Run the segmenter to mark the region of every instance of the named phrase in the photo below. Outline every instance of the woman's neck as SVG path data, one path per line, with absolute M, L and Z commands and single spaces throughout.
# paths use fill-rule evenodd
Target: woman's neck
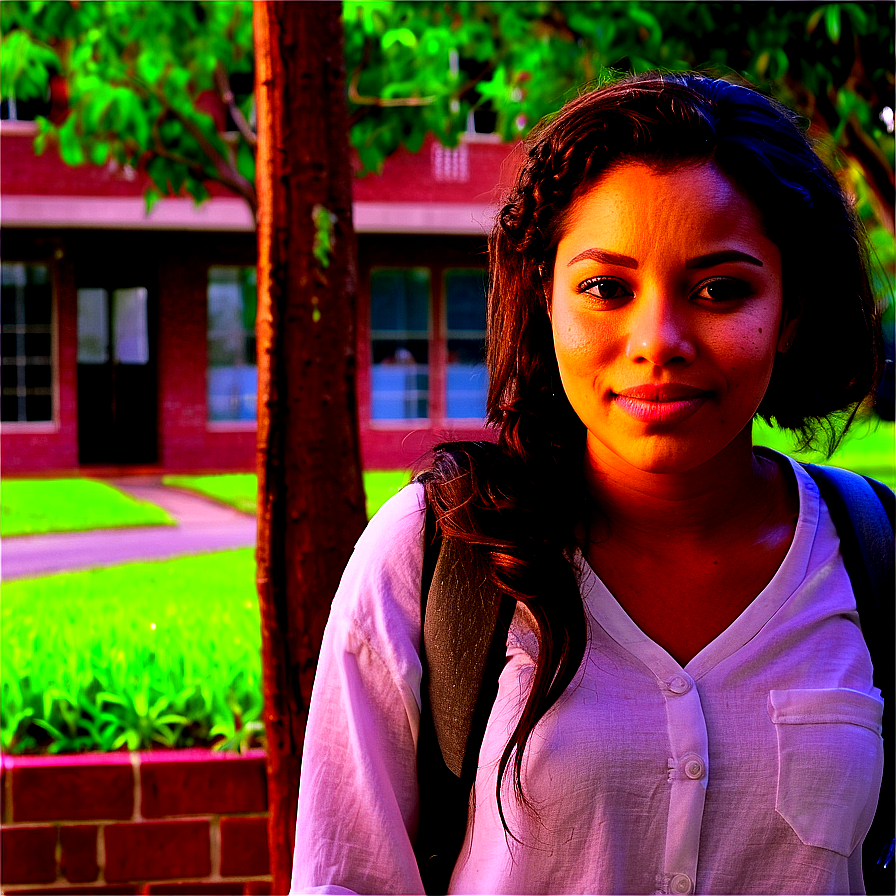
M 655 550 L 665 543 L 685 543 L 722 544 L 763 525 L 782 505 L 787 486 L 785 478 L 776 463 L 754 455 L 748 426 L 726 449 L 699 467 L 681 472 L 654 473 L 635 469 L 612 453 L 590 446 L 585 458 L 585 479 L 596 509 L 590 524 L 601 531 L 599 537 L 621 538 L 631 543 L 649 545 Z

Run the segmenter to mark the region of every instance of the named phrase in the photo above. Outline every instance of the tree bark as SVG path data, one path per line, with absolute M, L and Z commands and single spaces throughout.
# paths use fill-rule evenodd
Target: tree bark
M 258 521 L 257 584 L 261 610 L 269 811 L 269 835 L 273 893 L 287 893 L 290 878 L 300 760 L 306 717 L 323 629 L 341 572 L 366 521 L 357 422 L 355 339 L 357 296 L 341 4 L 337 2 L 280 2 L 254 3 L 258 152 L 257 159 L 258 219 Z

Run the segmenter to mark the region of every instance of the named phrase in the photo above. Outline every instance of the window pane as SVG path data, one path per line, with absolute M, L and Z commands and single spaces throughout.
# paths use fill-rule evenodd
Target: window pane
M 25 384 L 29 392 L 42 392 L 49 394 L 52 383 L 52 375 L 51 368 L 48 364 L 44 366 L 36 365 L 29 365 L 24 370 L 25 375 L 24 378 Z
M 149 360 L 148 327 L 147 322 L 147 302 L 148 294 L 146 288 L 133 288 L 113 291 L 114 351 L 114 361 L 126 364 L 146 364 Z
M 45 364 L 50 363 L 50 356 L 52 344 L 51 336 L 49 332 L 41 332 L 45 327 L 40 326 L 33 328 L 39 332 L 28 332 L 24 336 L 24 351 L 29 363 Z
M 405 420 L 427 418 L 429 410 L 430 271 L 424 268 L 374 270 L 371 274 L 371 416 L 373 420 Z
M 2 309 L 0 313 L 0 353 L 2 357 L 2 402 L 0 406 L 0 418 L 5 422 L 35 422 L 52 420 L 53 347 L 52 342 L 52 291 L 49 270 L 44 264 L 2 263 L 0 267 L 0 292 L 2 296 Z
M 371 274 L 371 328 L 373 332 L 414 333 L 427 338 L 429 331 L 430 271 L 425 268 L 389 269 L 374 270 Z
M 46 421 L 51 419 L 52 406 L 50 394 L 40 394 L 38 395 L 28 394 L 25 400 L 25 419 L 29 421 Z
M 108 362 L 108 331 L 107 308 L 107 292 L 102 289 L 85 289 L 77 290 L 78 320 L 77 324 L 78 336 L 78 364 L 101 364 Z
M 488 380 L 485 363 L 486 301 L 486 275 L 484 269 L 470 270 L 455 269 L 445 271 L 445 291 L 448 361 L 446 376 L 446 416 L 455 419 L 485 419 Z
M 486 326 L 487 290 L 486 272 L 482 270 L 449 270 L 445 272 L 446 322 L 450 337 L 454 331 L 474 331 L 484 337 Z
M 213 421 L 230 420 L 256 420 L 257 368 L 248 366 L 210 367 L 208 371 L 208 419 Z
M 214 421 L 239 420 L 256 420 L 257 373 L 255 341 L 255 322 L 257 302 L 256 269 L 244 267 L 213 267 L 209 269 L 207 330 L 208 348 L 208 419 Z

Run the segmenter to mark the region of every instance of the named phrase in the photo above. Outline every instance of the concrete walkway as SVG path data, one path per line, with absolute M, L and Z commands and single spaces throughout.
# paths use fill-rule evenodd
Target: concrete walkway
M 209 499 L 162 485 L 159 477 L 134 477 L 107 481 L 124 492 L 163 507 L 178 521 L 176 526 L 143 527 L 25 536 L 3 539 L 0 549 L 0 569 L 3 581 L 40 576 L 65 571 L 111 566 L 130 561 L 163 559 L 255 545 L 256 523 L 253 517 Z

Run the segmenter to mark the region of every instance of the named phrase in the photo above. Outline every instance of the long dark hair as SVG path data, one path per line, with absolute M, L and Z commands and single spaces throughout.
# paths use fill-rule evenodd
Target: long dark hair
M 710 161 L 748 196 L 758 209 L 768 236 L 782 251 L 784 310 L 801 316 L 791 350 L 778 356 L 759 415 L 799 434 L 804 444 L 825 440 L 830 453 L 859 405 L 878 384 L 882 366 L 878 316 L 870 287 L 861 227 L 834 176 L 814 152 L 792 112 L 748 87 L 691 74 L 632 76 L 576 98 L 531 135 L 520 174 L 499 215 L 491 238 L 487 360 L 490 377 L 488 420 L 499 430 L 498 444 L 456 443 L 440 446 L 428 471 L 420 477 L 444 535 L 478 544 L 488 559 L 495 585 L 527 606 L 536 619 L 539 650 L 532 685 L 524 709 L 499 764 L 497 795 L 502 822 L 501 785 L 512 758 L 515 794 L 525 803 L 521 779 L 523 751 L 534 728 L 573 679 L 584 657 L 586 624 L 575 564 L 577 522 L 583 518 L 585 488 L 582 471 L 585 429 L 567 401 L 559 377 L 548 313 L 555 253 L 572 203 L 612 166 L 632 160 L 663 168 Z

